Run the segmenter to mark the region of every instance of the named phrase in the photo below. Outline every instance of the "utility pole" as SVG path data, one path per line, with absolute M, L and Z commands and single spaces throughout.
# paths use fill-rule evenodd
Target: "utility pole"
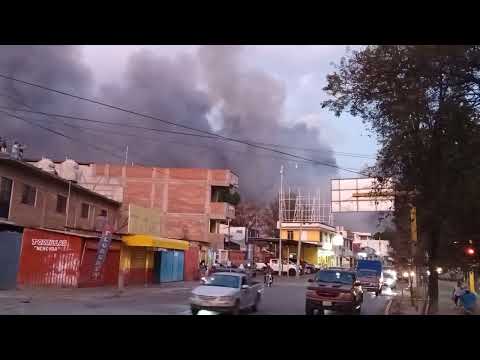
M 296 265 L 297 265 L 296 277 L 299 278 L 300 276 L 300 260 L 301 246 L 303 230 L 303 218 L 302 221 L 300 223 L 300 234 L 298 242 L 297 255 L 297 261 Z
M 129 151 L 128 145 L 126 145 L 125 160 L 125 165 L 128 165 L 128 149 Z M 133 162 L 132 165 L 133 167 Z
M 281 165 L 280 172 L 280 184 L 279 205 L 279 274 L 278 274 L 280 278 L 282 275 L 283 268 L 282 257 L 282 233 L 283 211 L 283 179 L 284 167 L 285 166 Z

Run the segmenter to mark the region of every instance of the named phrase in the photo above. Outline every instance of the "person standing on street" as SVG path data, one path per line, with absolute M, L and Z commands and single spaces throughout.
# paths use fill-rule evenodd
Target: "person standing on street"
M 459 280 L 453 290 L 452 297 L 454 302 L 457 307 L 460 305 L 459 302 L 459 300 L 464 293 L 465 292 L 462 281 L 460 280 Z
M 5 139 L 1 138 L 0 139 L 0 152 L 3 153 L 7 153 L 7 143 Z
M 20 144 L 16 141 L 15 140 L 11 150 L 11 156 L 14 160 L 18 160 L 19 158 L 19 150 Z

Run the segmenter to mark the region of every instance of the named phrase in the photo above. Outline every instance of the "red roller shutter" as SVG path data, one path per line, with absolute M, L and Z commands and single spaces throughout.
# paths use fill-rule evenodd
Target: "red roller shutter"
M 95 240 L 87 240 L 84 244 L 85 248 L 82 257 L 82 262 L 80 268 L 80 272 L 79 287 L 111 286 L 114 286 L 118 284 L 118 280 L 120 259 L 120 241 L 113 241 L 109 249 L 105 262 L 103 266 L 101 275 L 98 280 L 92 280 L 91 277 L 94 263 L 96 259 L 98 240 L 94 239 Z
M 78 283 L 79 268 L 82 243 L 81 237 L 66 234 L 35 229 L 25 229 L 23 235 L 19 270 L 18 275 L 18 283 L 24 286 L 41 287 L 76 287 Z
M 199 247 L 189 247 L 189 249 L 185 250 L 184 255 L 184 281 L 190 281 L 199 280 L 200 276 L 199 275 Z

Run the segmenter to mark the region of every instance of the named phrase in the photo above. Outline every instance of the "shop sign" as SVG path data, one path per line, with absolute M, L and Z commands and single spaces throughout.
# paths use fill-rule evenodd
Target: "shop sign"
M 31 239 L 33 248 L 37 251 L 46 252 L 51 252 L 64 251 L 68 250 L 68 240 L 64 239 L 63 240 L 49 239 Z
M 112 239 L 112 233 L 109 227 L 103 232 L 102 236 L 99 241 L 97 255 L 93 270 L 92 277 L 94 279 L 99 279 L 101 271 L 107 255 Z

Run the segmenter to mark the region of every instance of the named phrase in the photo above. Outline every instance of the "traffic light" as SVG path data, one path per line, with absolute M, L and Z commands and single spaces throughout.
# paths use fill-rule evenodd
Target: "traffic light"
M 475 254 L 475 250 L 471 247 L 467 247 L 469 248 L 466 248 L 466 252 L 468 256 L 469 255 L 471 256 Z

